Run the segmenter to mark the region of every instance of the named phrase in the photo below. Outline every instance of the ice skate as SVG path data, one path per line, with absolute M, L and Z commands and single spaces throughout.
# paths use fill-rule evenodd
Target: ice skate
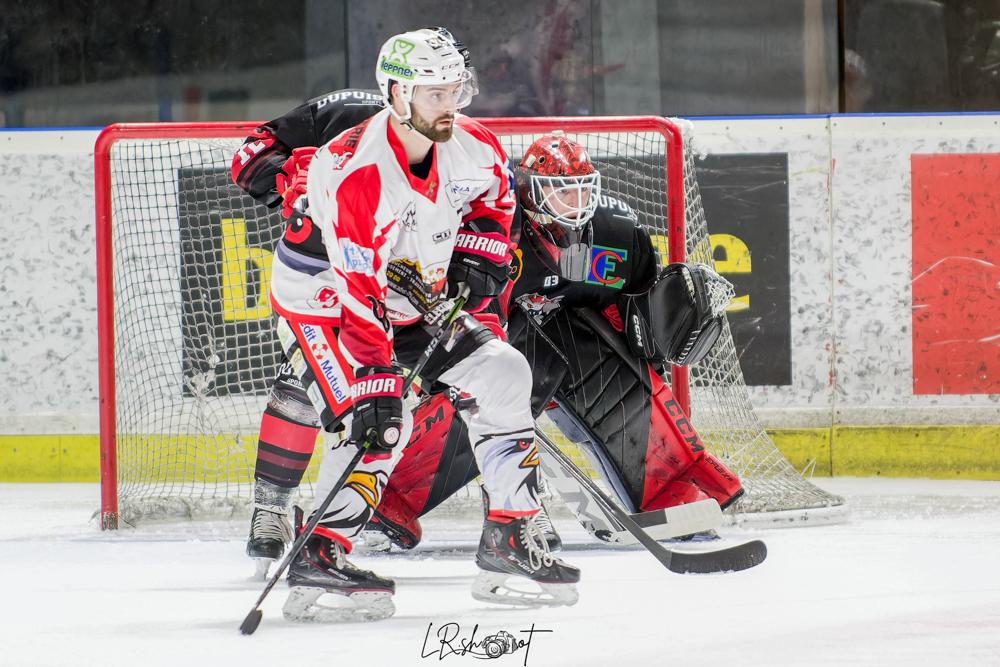
M 392 601 L 395 585 L 393 581 L 357 567 L 347 560 L 344 547 L 330 532 L 320 526 L 309 538 L 289 568 L 288 581 L 290 592 L 282 612 L 286 619 L 298 622 L 334 623 L 381 620 L 392 616 L 396 610 Z M 332 604 L 323 604 L 320 599 L 325 593 L 337 596 L 326 599 Z
M 556 552 L 561 550 L 562 546 L 562 542 L 551 521 L 547 508 L 547 504 L 552 496 L 548 489 L 543 477 L 539 473 L 539 493 L 541 504 L 541 508 L 534 518 L 536 524 L 543 534 L 550 552 Z M 488 515 L 489 511 L 489 499 L 485 487 L 480 482 L 480 489 L 483 503 L 484 515 Z
M 266 579 L 269 566 L 281 557 L 287 545 L 292 539 L 292 531 L 287 515 L 292 490 L 282 488 L 263 480 L 258 480 L 254 488 L 255 499 L 246 549 L 247 555 L 256 561 L 256 570 L 254 578 L 262 581 Z
M 579 569 L 565 563 L 551 554 L 543 534 L 534 518 L 523 518 L 507 520 L 496 520 L 487 518 L 475 560 L 480 570 L 472 588 L 472 597 L 481 601 L 529 607 L 574 605 L 578 599 L 576 585 L 580 577 Z

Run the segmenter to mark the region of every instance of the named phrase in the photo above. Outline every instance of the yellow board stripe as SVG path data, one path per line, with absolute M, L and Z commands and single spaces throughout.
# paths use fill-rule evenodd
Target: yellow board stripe
M 1000 480 L 1000 425 L 909 426 L 844 426 L 804 429 L 775 429 L 768 432 L 781 451 L 796 469 L 812 468 L 816 476 L 875 476 L 949 479 Z M 0 435 L 0 482 L 99 482 L 99 443 L 97 435 Z M 179 479 L 185 481 L 252 482 L 256 445 L 256 436 L 225 435 L 213 438 L 146 437 L 137 445 L 164 450 L 159 459 Z M 323 448 L 318 446 L 305 479 L 314 480 Z M 570 455 L 577 463 L 587 467 L 583 454 L 574 448 L 567 448 Z

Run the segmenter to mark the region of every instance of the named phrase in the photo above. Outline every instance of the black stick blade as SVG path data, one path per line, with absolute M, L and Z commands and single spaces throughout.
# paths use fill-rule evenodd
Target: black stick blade
M 240 629 L 241 634 L 246 635 L 252 635 L 256 630 L 262 619 L 262 611 L 256 608 L 251 610 L 241 624 Z
M 669 567 L 671 571 L 681 574 L 695 573 L 700 574 L 741 571 L 757 566 L 766 559 L 767 551 L 766 546 L 761 540 L 756 540 L 720 550 L 704 552 L 684 552 L 674 551 Z

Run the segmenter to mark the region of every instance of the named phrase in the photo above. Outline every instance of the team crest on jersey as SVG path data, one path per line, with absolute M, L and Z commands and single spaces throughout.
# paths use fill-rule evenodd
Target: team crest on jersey
M 331 144 L 331 151 L 332 157 L 331 161 L 333 170 L 341 170 L 353 156 L 352 152 L 337 153 L 333 152 L 333 147 Z
M 482 188 L 486 181 L 482 180 L 468 179 L 456 179 L 448 182 L 445 189 L 449 202 L 453 207 L 460 207 Z
M 414 231 L 417 227 L 415 205 L 411 200 L 398 217 L 399 224 L 403 227 L 403 229 L 410 232 Z
M 314 308 L 320 308 L 327 309 L 332 308 L 338 305 L 338 299 L 336 291 L 331 287 L 325 286 L 320 288 L 312 298 L 308 300 L 309 305 Z
M 542 320 L 549 314 L 560 308 L 563 295 L 553 297 L 549 297 L 538 294 L 525 294 L 518 298 L 517 302 L 524 310 L 533 315 L 537 322 Z

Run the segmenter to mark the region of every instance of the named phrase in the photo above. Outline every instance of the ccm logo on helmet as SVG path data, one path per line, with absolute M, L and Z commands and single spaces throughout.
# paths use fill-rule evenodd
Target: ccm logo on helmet
M 471 234 L 463 234 L 461 233 L 457 235 L 455 246 L 457 248 L 492 256 L 498 261 L 503 261 L 506 257 L 509 246 L 506 240 L 494 238 L 487 236 Z
M 397 396 L 401 393 L 399 385 L 400 381 L 399 377 L 385 376 L 375 376 L 377 377 L 364 378 L 360 379 L 353 385 L 352 390 L 354 397 L 374 395 L 392 395 Z

